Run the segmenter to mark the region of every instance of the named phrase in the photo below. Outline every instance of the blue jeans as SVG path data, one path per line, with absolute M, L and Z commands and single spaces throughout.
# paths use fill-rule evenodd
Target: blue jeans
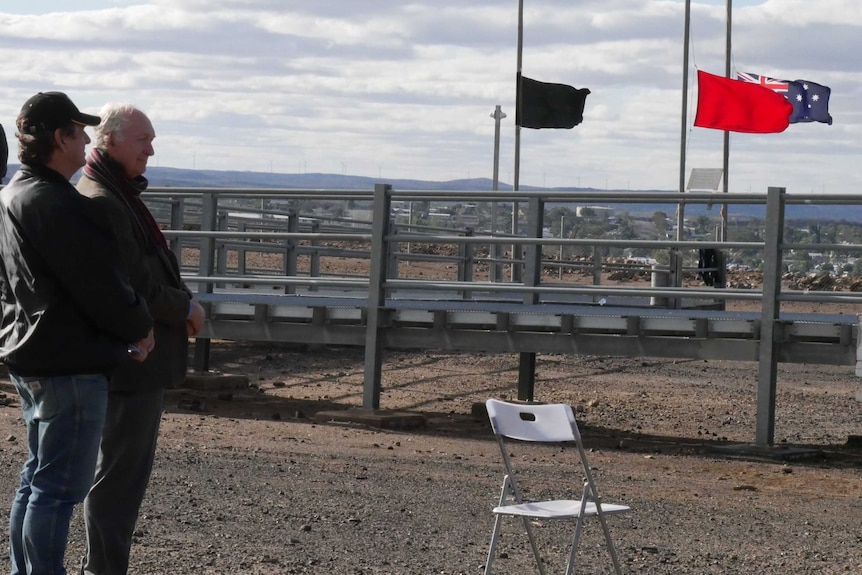
M 92 484 L 108 397 L 108 382 L 106 376 L 94 374 L 46 377 L 23 377 L 9 374 L 20 395 L 26 425 L 29 454 L 20 475 L 20 483 L 10 513 L 11 575 L 65 575 L 64 560 L 73 505 L 82 502 Z

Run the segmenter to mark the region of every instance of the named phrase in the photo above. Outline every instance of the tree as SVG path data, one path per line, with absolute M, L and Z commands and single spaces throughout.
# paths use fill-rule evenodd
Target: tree
M 577 218 L 575 212 L 568 208 L 561 206 L 556 206 L 545 213 L 545 222 L 550 229 L 554 237 L 570 237 L 570 233 Z M 563 229 L 559 230 L 562 223 Z
M 817 244 L 821 244 L 821 225 L 816 223 L 809 224 L 809 232 L 814 239 L 813 243 Z
M 694 229 L 694 233 L 699 236 L 711 235 L 713 233 L 714 227 L 712 220 L 708 216 L 704 215 L 698 215 L 694 220 L 693 225 Z
M 632 216 L 627 211 L 619 218 L 618 231 L 619 237 L 622 239 L 637 239 L 637 235 Z
M 652 221 L 657 231 L 658 239 L 667 239 L 668 217 L 666 213 L 662 211 L 655 211 L 652 217 Z

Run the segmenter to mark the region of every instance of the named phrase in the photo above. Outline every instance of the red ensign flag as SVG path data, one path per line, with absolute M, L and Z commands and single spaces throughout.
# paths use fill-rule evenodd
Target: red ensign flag
M 793 107 L 784 96 L 759 85 L 714 75 L 698 70 L 698 98 L 697 109 L 694 125 L 700 127 L 746 133 L 775 133 L 784 131 L 788 126 Z

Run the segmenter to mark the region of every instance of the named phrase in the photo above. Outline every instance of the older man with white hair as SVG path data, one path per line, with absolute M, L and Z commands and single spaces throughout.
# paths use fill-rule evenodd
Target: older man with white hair
M 154 218 L 139 196 L 149 183 L 143 175 L 153 151 L 154 129 L 148 117 L 136 107 L 126 104 L 106 104 L 100 112 L 101 122 L 95 133 L 95 146 L 89 156 L 77 188 L 80 193 L 101 204 L 110 217 L 119 249 L 130 271 L 132 287 L 145 299 L 154 321 L 155 347 L 145 362 L 124 364 L 110 378 L 107 415 L 101 442 L 95 481 L 84 503 L 84 515 L 87 538 L 87 552 L 81 564 L 84 575 L 119 575 L 127 573 L 133 532 L 153 465 L 163 405 L 164 390 L 182 382 L 187 371 L 188 337 L 199 333 L 205 319 L 204 310 L 181 280 L 178 261 Z

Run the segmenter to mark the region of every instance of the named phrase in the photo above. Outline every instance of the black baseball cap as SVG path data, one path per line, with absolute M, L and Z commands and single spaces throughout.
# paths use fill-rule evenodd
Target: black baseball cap
M 100 117 L 82 113 L 65 93 L 53 91 L 49 92 L 41 92 L 29 98 L 22 108 L 17 121 L 19 132 L 33 134 L 46 131 L 52 132 L 57 129 L 65 127 L 73 123 L 85 126 L 97 126 L 101 121 Z

